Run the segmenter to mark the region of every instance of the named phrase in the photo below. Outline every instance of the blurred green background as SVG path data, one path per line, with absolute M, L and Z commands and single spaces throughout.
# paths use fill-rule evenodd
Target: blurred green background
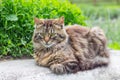
M 120 0 L 69 0 L 72 4 L 76 4 L 82 11 L 84 16 L 87 17 L 86 22 L 87 26 L 89 27 L 98 26 L 102 28 L 102 30 L 103 28 L 108 38 L 108 44 L 109 48 L 115 49 L 119 50 L 120 48 Z
M 88 27 L 92 27 L 97 26 L 101 27 L 105 32 L 108 38 L 108 47 L 112 49 L 119 50 L 120 48 L 120 35 L 119 37 L 120 31 L 120 0 L 0 0 L 0 58 L 10 57 L 19 58 L 17 57 L 31 56 L 33 52 L 33 48 L 32 46 L 31 39 L 33 31 L 33 24 L 34 26 L 33 18 L 36 17 L 47 19 L 48 18 L 58 18 L 62 16 L 66 17 L 65 18 L 65 23 L 66 25 L 70 24 L 74 24 L 85 25 Z

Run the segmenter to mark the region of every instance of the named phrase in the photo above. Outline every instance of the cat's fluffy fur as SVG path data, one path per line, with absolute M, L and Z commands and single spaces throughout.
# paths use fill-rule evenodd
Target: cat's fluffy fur
M 54 24 L 59 23 L 57 27 L 62 28 L 60 29 L 55 29 L 55 26 L 54 29 L 56 32 L 56 33 L 64 35 L 63 37 L 60 37 L 64 39 L 60 39 L 58 36 L 57 38 L 61 40 L 52 40 L 51 45 L 52 43 L 56 43 L 56 44 L 50 47 L 46 47 L 41 44 L 43 42 L 40 42 L 42 38 L 38 37 L 37 36 L 37 32 L 38 34 L 41 29 L 37 28 L 35 28 L 32 40 L 33 41 L 34 49 L 34 57 L 38 65 L 43 66 L 50 67 L 50 68 L 53 72 L 58 74 L 69 73 L 74 73 L 78 71 L 80 71 L 92 69 L 96 67 L 99 67 L 108 65 L 109 61 L 109 56 L 106 45 L 107 43 L 107 41 L 104 33 L 100 28 L 96 27 L 95 27 L 91 29 L 78 25 L 66 26 L 64 29 L 64 19 L 62 18 L 58 19 L 46 20 L 41 20 L 35 19 L 35 24 L 37 24 L 36 27 L 42 24 L 46 24 L 45 25 L 40 27 L 45 27 L 47 28 L 54 25 Z M 45 33 L 49 32 L 50 29 L 48 29 Z M 44 39 L 46 39 L 45 37 Z M 60 42 L 57 42 L 58 41 Z

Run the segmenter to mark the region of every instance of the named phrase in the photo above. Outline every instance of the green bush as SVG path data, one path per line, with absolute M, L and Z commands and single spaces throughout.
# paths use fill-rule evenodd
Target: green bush
M 33 26 L 34 24 L 33 19 L 34 17 L 45 18 L 57 18 L 61 16 L 64 16 L 65 18 L 65 24 L 72 24 L 76 23 L 78 24 L 85 25 L 84 20 L 85 19 L 83 15 L 81 13 L 80 9 L 74 5 L 73 5 L 67 1 L 60 0 L 62 1 L 56 0 L 2 0 L 2 2 L 0 2 L 0 38 L 0 57 L 10 56 L 14 57 L 29 56 L 33 53 L 31 39 L 33 31 Z

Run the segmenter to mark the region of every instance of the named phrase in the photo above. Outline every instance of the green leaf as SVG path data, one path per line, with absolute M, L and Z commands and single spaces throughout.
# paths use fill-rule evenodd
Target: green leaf
M 9 21 L 17 21 L 18 19 L 18 18 L 15 14 L 11 14 L 7 16 L 6 15 L 6 19 Z
M 21 40 L 21 44 L 24 45 L 26 44 L 26 40 L 25 42 L 22 38 Z

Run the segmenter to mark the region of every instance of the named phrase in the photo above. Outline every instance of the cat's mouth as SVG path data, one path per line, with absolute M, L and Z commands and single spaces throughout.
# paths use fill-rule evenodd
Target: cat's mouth
M 53 46 L 54 44 L 55 46 L 54 42 L 53 44 L 43 44 L 43 45 L 45 48 L 49 48 Z

